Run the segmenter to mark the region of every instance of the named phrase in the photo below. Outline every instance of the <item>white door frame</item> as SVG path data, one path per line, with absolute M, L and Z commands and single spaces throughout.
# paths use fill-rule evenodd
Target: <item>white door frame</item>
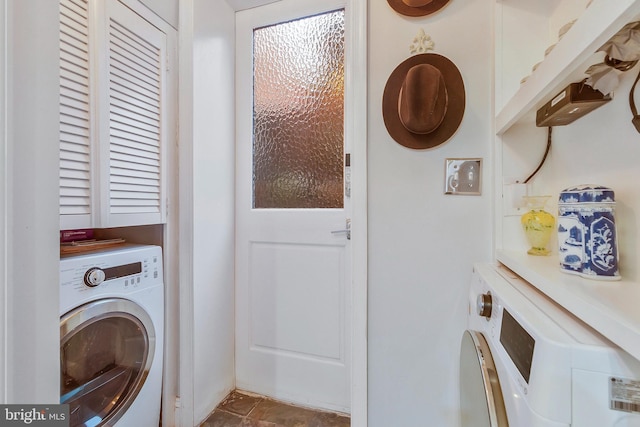
M 352 173 L 352 268 L 352 324 L 351 402 L 351 427 L 367 427 L 368 382 L 367 377 L 368 367 L 367 350 L 368 346 L 367 335 L 367 307 L 368 293 L 367 280 L 368 264 L 367 259 L 368 237 L 367 214 L 367 120 L 368 103 L 367 92 L 368 80 L 367 57 L 367 0 L 347 0 L 347 6 L 350 11 L 346 16 L 346 26 L 351 29 L 347 33 L 348 41 L 347 46 L 352 46 L 354 52 L 346 52 L 346 58 L 354 60 L 347 69 L 345 99 L 352 104 L 349 109 L 353 112 L 351 130 L 354 134 L 345 136 L 353 141 L 351 151 Z
M 194 33 L 193 10 L 195 5 L 193 0 L 184 0 L 179 3 L 179 76 L 178 110 L 179 118 L 178 170 L 179 216 L 180 220 L 178 249 L 179 253 L 179 326 L 178 339 L 179 347 L 178 386 L 176 392 L 180 398 L 175 401 L 175 427 L 194 427 L 194 339 L 193 314 L 194 310 L 193 291 L 193 225 L 192 220 L 186 221 L 181 218 L 193 219 L 193 195 L 194 179 L 192 170 L 193 146 L 193 55 Z
M 351 245 L 352 271 L 351 296 L 351 306 L 347 309 L 351 319 L 351 427 L 367 427 L 367 240 L 367 111 L 368 107 L 367 92 L 367 0 L 338 0 L 335 4 L 345 8 L 346 44 L 345 59 L 347 63 L 345 67 L 345 119 L 349 124 L 345 129 L 345 140 L 350 141 L 352 198 L 351 203 L 352 236 Z

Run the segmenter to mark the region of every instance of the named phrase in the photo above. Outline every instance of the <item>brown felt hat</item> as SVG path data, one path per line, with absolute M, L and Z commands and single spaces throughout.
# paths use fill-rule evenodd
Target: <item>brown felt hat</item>
M 409 148 L 418 149 L 432 148 L 445 142 L 455 133 L 463 118 L 465 107 L 465 92 L 462 77 L 457 67 L 447 58 L 438 54 L 428 53 L 413 56 L 401 63 L 391 74 L 386 84 L 383 95 L 383 118 L 389 134 L 400 144 Z
M 436 12 L 445 6 L 451 0 L 387 0 L 389 4 L 394 10 L 403 15 L 414 17 L 424 16 Z

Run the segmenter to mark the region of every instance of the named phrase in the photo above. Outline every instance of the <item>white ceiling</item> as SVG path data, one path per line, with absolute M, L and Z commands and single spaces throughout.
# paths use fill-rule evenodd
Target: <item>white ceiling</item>
M 253 8 L 259 6 L 265 5 L 266 4 L 273 3 L 281 0 L 226 0 L 229 5 L 236 11 Z

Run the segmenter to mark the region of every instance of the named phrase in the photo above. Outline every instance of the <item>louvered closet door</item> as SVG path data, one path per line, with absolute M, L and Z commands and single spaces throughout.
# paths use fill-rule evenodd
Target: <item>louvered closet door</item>
M 60 224 L 62 229 L 92 227 L 93 202 L 91 187 L 92 182 L 91 173 L 91 131 L 91 94 L 90 65 L 89 6 L 87 0 L 61 0 L 60 5 Z
M 166 83 L 167 43 L 165 34 L 116 0 L 110 0 L 107 5 L 106 37 L 108 49 L 108 134 L 106 138 L 109 142 L 101 153 L 103 157 L 109 159 L 108 166 L 101 162 L 103 187 L 108 188 L 107 201 L 102 210 L 104 226 L 109 227 L 131 225 L 161 223 L 165 221 L 164 168 L 165 159 L 163 149 L 166 136 L 163 97 Z
M 60 0 L 60 229 L 95 227 L 99 228 L 164 223 L 166 219 L 165 172 L 165 155 L 167 132 L 167 101 L 171 96 L 167 91 L 167 34 L 118 1 Z

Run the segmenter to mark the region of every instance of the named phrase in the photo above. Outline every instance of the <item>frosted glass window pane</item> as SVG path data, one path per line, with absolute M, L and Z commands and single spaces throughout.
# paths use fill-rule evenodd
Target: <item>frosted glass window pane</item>
M 254 117 L 253 140 L 253 208 L 343 208 L 344 106 L 344 10 L 332 12 L 254 30 Z

